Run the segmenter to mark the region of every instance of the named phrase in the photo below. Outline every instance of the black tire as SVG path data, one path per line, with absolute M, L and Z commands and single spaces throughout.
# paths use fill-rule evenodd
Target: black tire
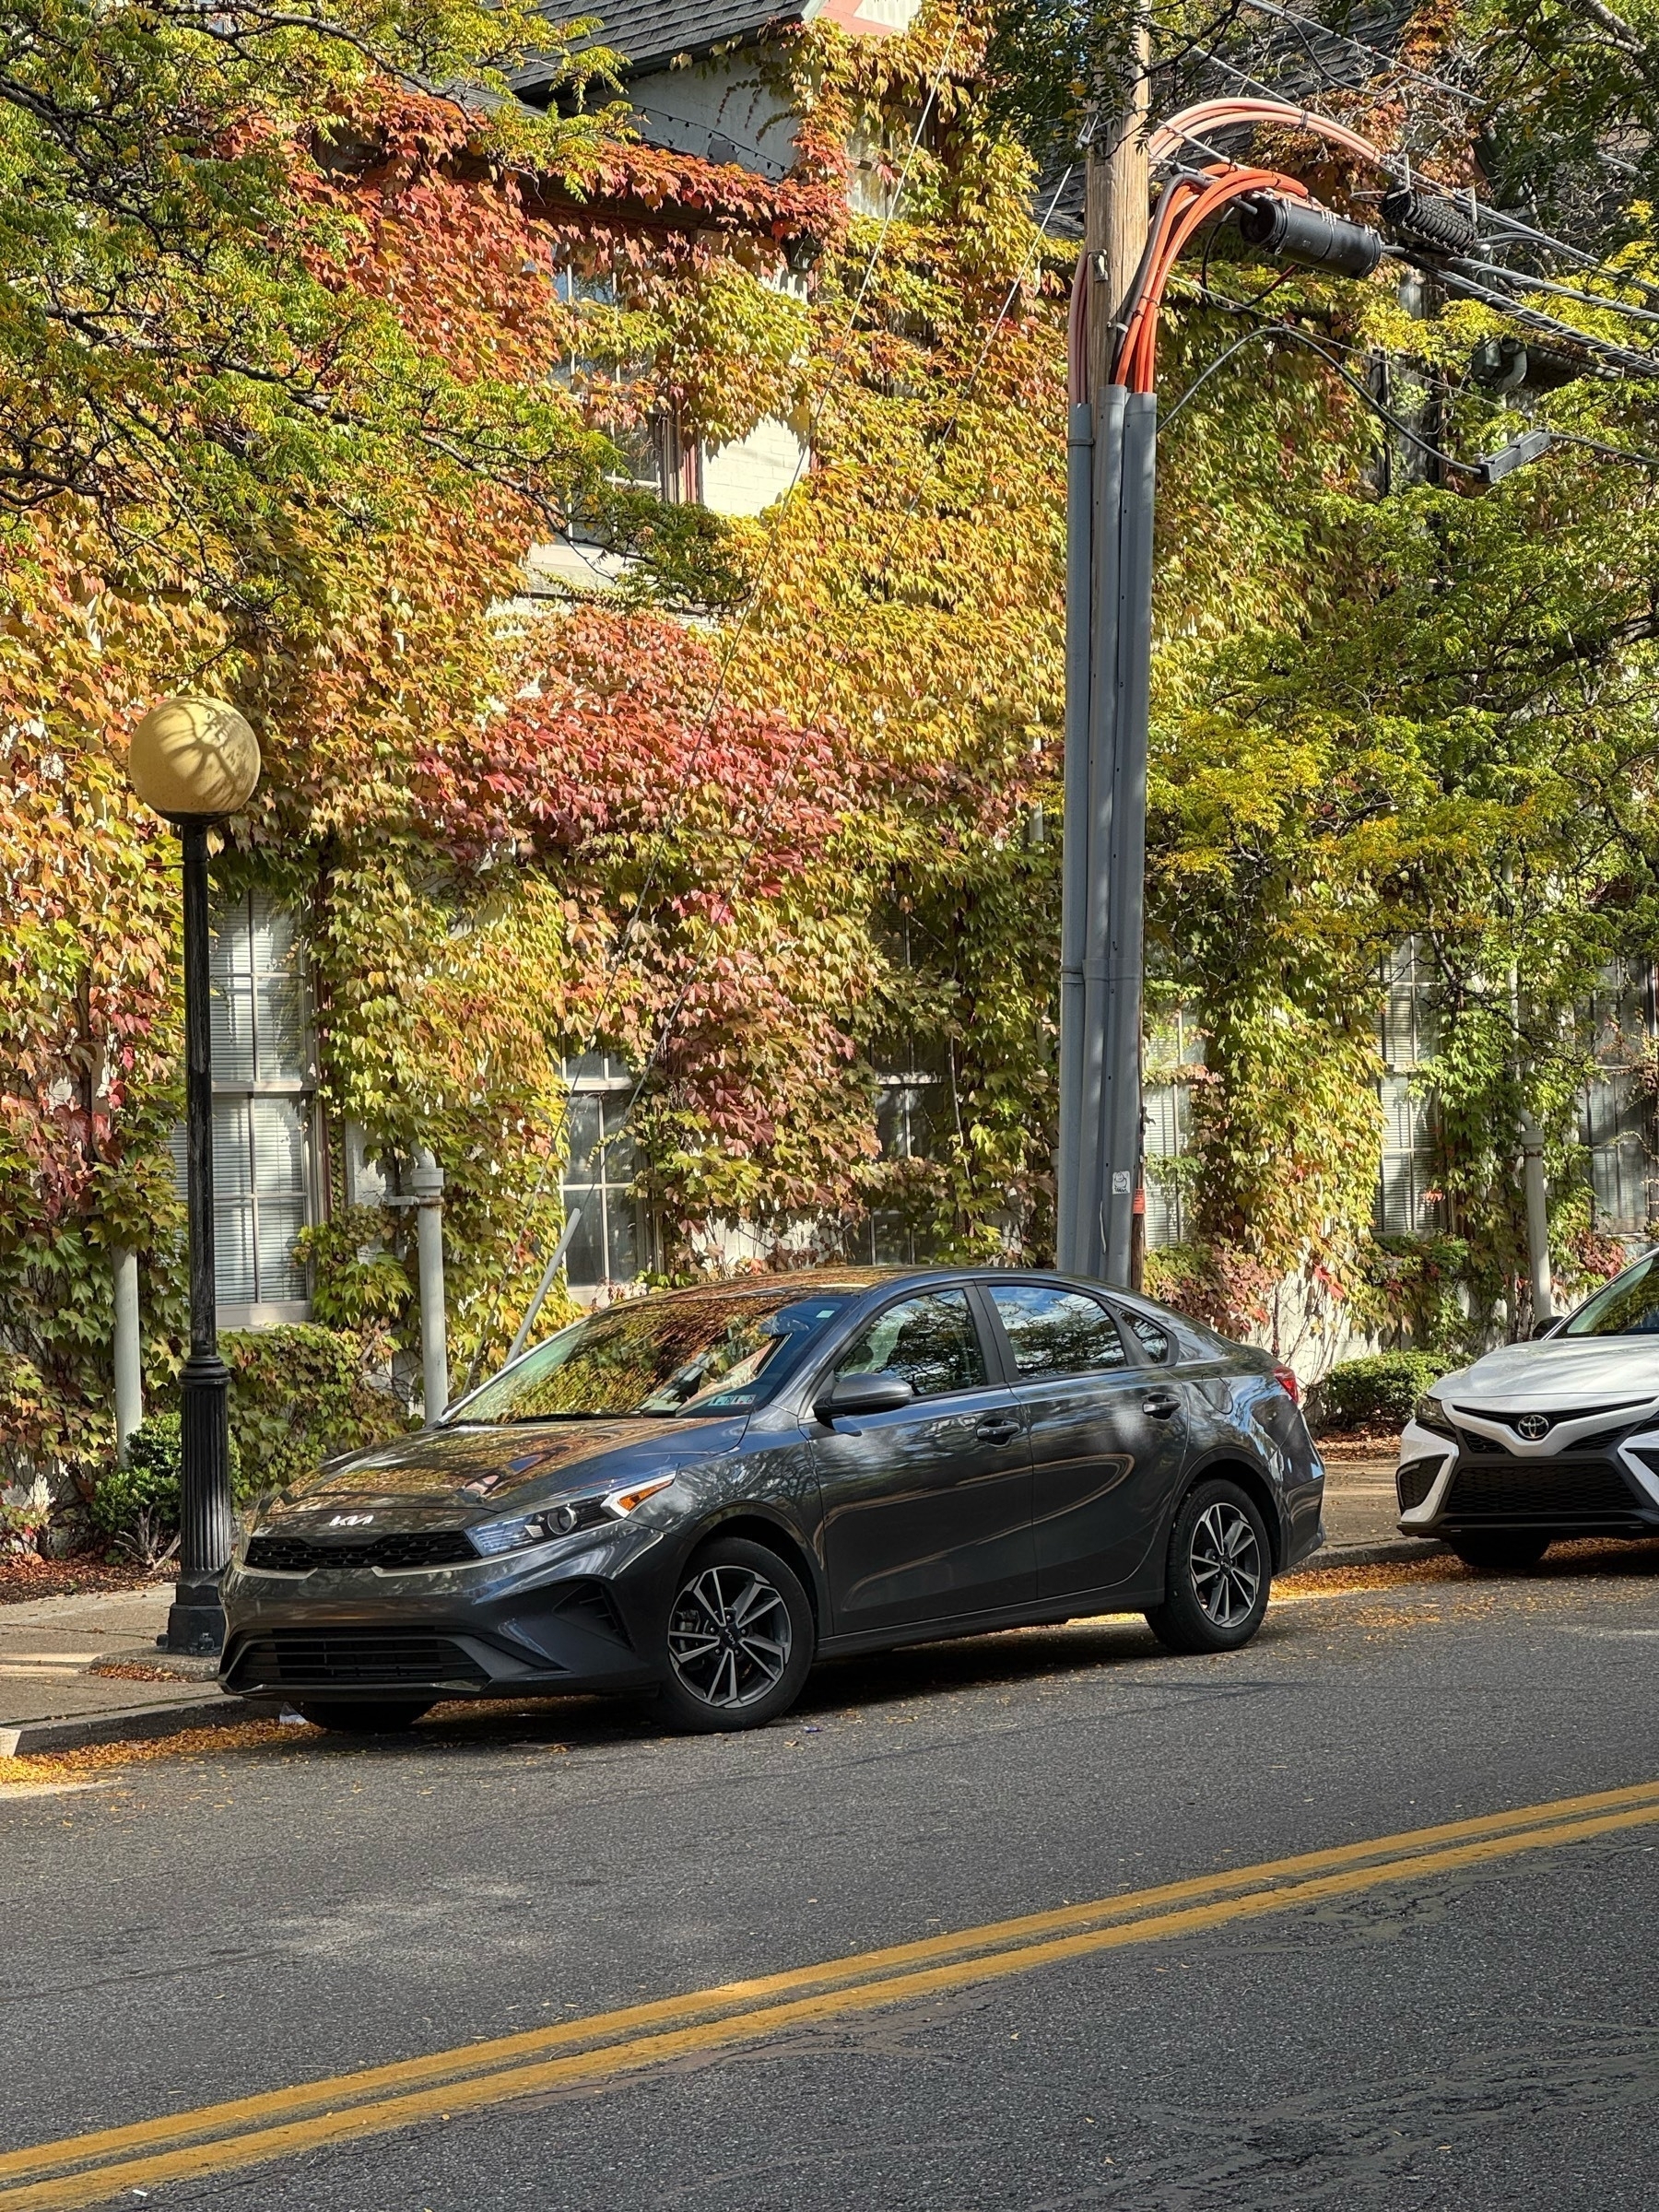
M 1538 1565 L 1551 1540 L 1546 1534 L 1525 1531 L 1495 1530 L 1458 1532 L 1444 1537 L 1450 1548 L 1470 1568 L 1478 1571 L 1495 1573 L 1522 1573 Z
M 661 1701 L 672 1726 L 688 1733 L 738 1731 L 763 1726 L 794 1706 L 812 1664 L 816 1636 L 812 1607 L 799 1577 L 781 1557 L 759 1544 L 742 1537 L 716 1538 L 698 1551 L 682 1571 L 663 1628 Z
M 408 1731 L 430 1707 L 430 1700 L 379 1703 L 362 1700 L 307 1700 L 298 1702 L 295 1708 L 307 1722 L 330 1731 L 368 1735 Z
M 1164 1602 L 1145 1616 L 1155 1635 L 1171 1651 L 1182 1653 L 1221 1653 L 1239 1649 L 1254 1636 L 1266 1611 L 1271 1582 L 1271 1548 L 1262 1514 L 1245 1491 L 1230 1480 L 1213 1478 L 1197 1483 L 1180 1505 L 1171 1534 Z

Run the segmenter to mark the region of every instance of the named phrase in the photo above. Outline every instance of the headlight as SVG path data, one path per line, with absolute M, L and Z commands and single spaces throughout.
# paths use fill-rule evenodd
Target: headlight
M 1455 1433 L 1444 1406 L 1433 1393 L 1424 1393 L 1416 1402 L 1412 1417 L 1418 1425 L 1435 1433 L 1454 1441 Z
M 477 1552 L 486 1557 L 554 1541 L 583 1529 L 628 1518 L 645 1500 L 670 1487 L 676 1478 L 671 1473 L 622 1488 L 611 1487 L 582 1494 L 531 1515 L 515 1517 L 470 1528 L 468 1535 Z

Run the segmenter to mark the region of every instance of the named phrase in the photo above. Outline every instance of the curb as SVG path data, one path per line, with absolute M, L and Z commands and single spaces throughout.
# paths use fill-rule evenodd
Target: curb
M 0 1759 L 72 1749 L 102 1743 L 162 1737 L 206 1726 L 236 1724 L 249 1717 L 244 1702 L 218 1693 L 209 1699 L 121 1708 L 100 1713 L 44 1719 L 0 1727 Z
M 1293 1576 L 1364 1566 L 1406 1563 L 1451 1555 L 1450 1547 L 1438 1539 L 1404 1537 L 1363 1543 L 1324 1547 L 1298 1563 L 1290 1571 Z

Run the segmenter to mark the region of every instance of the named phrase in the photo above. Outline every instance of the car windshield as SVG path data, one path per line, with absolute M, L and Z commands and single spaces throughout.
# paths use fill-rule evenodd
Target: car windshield
M 764 1290 L 723 1292 L 622 1303 L 569 1326 L 456 1404 L 445 1419 L 457 1424 L 650 1416 L 713 1415 L 745 1411 L 769 1399 L 858 1292 L 840 1288 L 806 1299 L 782 1280 Z
M 1659 1335 L 1659 1253 L 1613 1280 L 1578 1310 L 1565 1324 L 1561 1334 L 1568 1336 Z

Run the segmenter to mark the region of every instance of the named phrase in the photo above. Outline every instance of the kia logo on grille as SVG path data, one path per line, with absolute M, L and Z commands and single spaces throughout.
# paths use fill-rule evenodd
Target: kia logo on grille
M 367 1525 L 372 1523 L 374 1516 L 371 1512 L 341 1513 L 332 1516 L 325 1524 L 330 1527 L 354 1527 Z
M 1516 1423 L 1517 1433 L 1525 1441 L 1540 1441 L 1547 1435 L 1550 1428 L 1549 1417 L 1541 1413 L 1531 1413 L 1522 1417 Z

